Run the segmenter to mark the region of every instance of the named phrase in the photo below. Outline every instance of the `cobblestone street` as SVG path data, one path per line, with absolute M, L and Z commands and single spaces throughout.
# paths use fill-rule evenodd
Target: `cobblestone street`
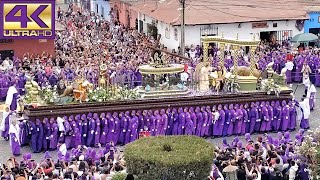
M 11 155 L 11 152 L 9 142 L 5 141 L 2 138 L 0 141 L 0 162 L 2 163 L 6 161 Z M 320 115 L 320 105 L 319 100 L 317 100 L 315 110 L 311 111 L 310 122 L 311 129 L 315 129 L 320 126 L 320 122 L 318 118 Z M 295 95 L 298 100 L 299 100 L 302 95 L 304 90 L 304 85 L 303 87 L 302 85 L 298 87 Z M 220 138 L 210 139 L 209 137 L 208 141 L 214 144 L 219 146 L 222 142 L 222 138 Z M 32 154 L 32 158 L 38 161 L 43 158 L 43 153 Z M 31 152 L 29 147 L 23 147 L 22 149 L 22 153 Z M 51 156 L 56 157 L 57 152 L 51 152 Z M 228 141 L 229 141 L 234 138 L 232 135 L 231 137 L 227 137 Z M 295 134 L 298 129 L 290 134 L 293 136 L 295 135 Z M 255 138 L 259 135 L 257 134 L 251 136 Z M 320 88 L 317 88 L 318 94 L 320 93 Z M 295 90 L 297 86 L 293 86 L 293 90 Z M 239 138 L 243 140 L 243 136 Z M 21 156 L 17 158 L 20 160 Z M 273 133 L 274 136 L 277 133 Z

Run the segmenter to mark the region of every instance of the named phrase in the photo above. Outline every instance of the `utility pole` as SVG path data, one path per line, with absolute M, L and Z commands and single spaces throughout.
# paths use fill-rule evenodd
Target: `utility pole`
M 181 42 L 180 40 L 181 48 L 181 52 L 182 56 L 185 56 L 185 0 L 179 0 L 181 5 Z

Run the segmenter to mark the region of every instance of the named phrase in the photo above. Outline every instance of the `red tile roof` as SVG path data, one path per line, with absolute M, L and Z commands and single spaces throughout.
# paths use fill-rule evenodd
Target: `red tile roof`
M 283 20 L 308 19 L 307 12 L 305 7 L 318 4 L 313 1 L 308 2 L 301 0 L 226 0 L 185 0 L 186 4 L 185 9 L 185 22 L 187 25 L 206 24 L 231 23 L 240 22 L 249 22 L 269 20 Z M 163 22 L 175 25 L 180 25 L 180 4 L 178 0 L 163 0 L 159 1 L 147 0 L 141 0 L 140 2 L 132 6 L 131 8 L 136 11 Z

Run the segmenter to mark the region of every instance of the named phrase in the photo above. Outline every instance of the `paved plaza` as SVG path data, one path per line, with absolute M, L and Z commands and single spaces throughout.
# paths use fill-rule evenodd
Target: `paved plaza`
M 310 119 L 310 123 L 311 129 L 315 129 L 320 126 L 319 115 L 320 117 L 320 100 L 316 101 L 316 107 L 311 113 Z M 9 142 L 2 139 L 0 141 L 0 162 L 2 163 L 6 161 L 11 155 L 11 152 Z M 302 95 L 304 90 L 304 86 L 300 84 L 300 87 L 299 85 L 295 94 L 296 98 L 299 99 Z M 209 137 L 208 141 L 214 144 L 219 146 L 222 142 L 222 138 L 218 138 L 210 139 Z M 38 154 L 33 154 L 33 158 L 37 161 L 41 160 L 43 157 L 43 153 L 36 153 Z M 22 153 L 31 152 L 30 147 L 23 147 L 22 149 Z M 54 152 L 51 152 L 51 156 L 56 157 L 57 154 L 56 151 L 52 151 Z M 229 137 L 226 138 L 230 141 L 235 137 L 233 136 Z M 257 134 L 256 134 L 251 137 L 255 138 L 259 135 Z M 292 132 L 292 136 L 294 136 L 294 135 L 298 129 L 294 132 Z M 296 88 L 296 84 L 294 87 L 293 85 L 293 90 L 297 89 Z M 317 91 L 320 92 L 320 88 L 317 88 Z M 21 156 L 17 158 L 20 160 Z M 243 140 L 243 137 L 239 138 Z M 122 148 L 124 147 L 119 147 Z

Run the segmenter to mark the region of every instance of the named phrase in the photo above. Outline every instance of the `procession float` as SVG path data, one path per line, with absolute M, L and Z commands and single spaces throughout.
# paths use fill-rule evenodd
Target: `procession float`
M 209 60 L 208 53 L 204 53 L 203 60 L 194 69 L 194 75 L 190 77 L 185 68 L 185 64 L 168 63 L 167 59 L 167 55 L 175 56 L 175 54 L 153 47 L 154 51 L 151 55 L 150 59 L 150 63 L 139 66 L 139 70 L 143 77 L 142 84 L 134 88 L 127 88 L 126 86 L 112 85 L 105 79 L 106 65 L 102 64 L 100 67 L 99 77 L 99 83 L 96 87 L 81 76 L 71 83 L 62 83 L 55 87 L 50 87 L 40 88 L 35 82 L 29 81 L 26 86 L 27 94 L 25 97 L 26 104 L 25 113 L 32 120 L 39 118 L 47 118 L 86 113 L 92 112 L 99 113 L 110 111 L 115 112 L 144 109 L 159 109 L 171 107 L 210 106 L 222 103 L 246 103 L 260 101 L 291 100 L 291 96 L 292 90 L 286 86 L 285 79 L 285 69 L 279 74 L 275 73 L 270 67 L 267 72 L 260 72 L 256 67 L 256 48 L 260 42 L 254 38 L 249 41 L 225 38 L 223 36 L 204 36 L 202 40 L 204 52 L 208 52 L 209 44 L 215 43 L 218 48 L 218 67 L 211 67 Z M 229 71 L 225 69 L 224 58 L 224 53 L 226 45 L 232 47 L 232 56 L 234 63 L 233 67 Z M 249 47 L 249 56 L 250 66 L 238 66 L 238 61 L 240 57 L 240 47 Z

